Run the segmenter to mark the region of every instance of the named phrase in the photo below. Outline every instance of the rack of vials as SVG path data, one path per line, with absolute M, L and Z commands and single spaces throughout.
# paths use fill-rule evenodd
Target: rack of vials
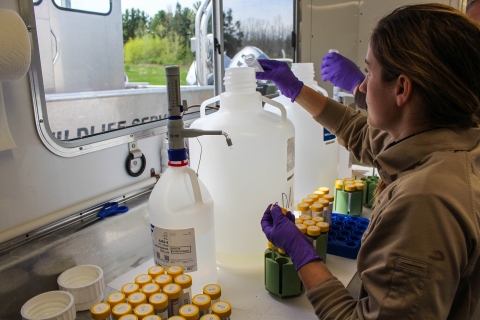
M 184 274 L 182 266 L 171 266 L 165 269 L 161 266 L 153 266 L 148 269 L 148 274 L 137 275 L 133 281 L 122 286 L 121 291 L 110 293 L 103 302 L 98 303 L 91 307 L 90 311 L 93 319 L 98 320 L 198 320 L 210 320 L 231 319 L 231 305 L 226 301 L 221 300 L 221 287 L 216 284 L 210 284 L 205 286 L 202 293 L 191 296 L 192 278 L 188 274 Z

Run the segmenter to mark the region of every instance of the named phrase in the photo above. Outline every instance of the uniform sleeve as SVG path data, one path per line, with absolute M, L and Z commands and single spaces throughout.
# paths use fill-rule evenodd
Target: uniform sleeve
M 353 300 L 341 283 L 335 279 L 328 280 L 311 289 L 306 295 L 312 304 L 319 319 L 376 319 L 381 320 L 398 319 L 400 314 L 402 319 L 447 319 L 460 281 L 460 276 L 468 263 L 468 252 L 463 230 L 455 217 L 455 208 L 461 208 L 461 204 L 450 198 L 437 194 L 422 193 L 422 188 L 412 187 L 411 192 L 397 191 L 402 194 L 396 198 L 394 188 L 388 188 L 382 193 L 380 206 L 384 208 L 375 216 L 365 234 L 363 243 L 358 256 L 358 268 L 362 282 L 362 294 L 358 301 Z M 387 202 L 387 206 L 382 206 L 382 202 Z
M 341 104 L 329 98 L 328 101 L 322 113 L 314 119 L 330 131 L 337 136 L 339 144 L 345 147 L 354 154 L 355 157 L 363 164 L 374 166 L 373 161 L 378 153 L 392 140 L 388 133 L 370 127 L 367 123 L 367 117 L 359 111 L 356 111 L 349 107 Z

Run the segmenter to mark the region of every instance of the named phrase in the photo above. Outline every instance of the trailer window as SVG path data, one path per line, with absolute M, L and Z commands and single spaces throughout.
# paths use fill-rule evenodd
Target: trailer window
M 88 13 L 105 14 L 109 14 L 111 9 L 111 0 L 52 0 L 56 7 L 61 8 L 59 9 L 78 11 Z

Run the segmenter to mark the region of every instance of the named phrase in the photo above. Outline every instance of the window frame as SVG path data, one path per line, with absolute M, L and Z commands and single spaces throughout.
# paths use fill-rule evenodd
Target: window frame
M 62 7 L 57 4 L 56 4 L 55 0 L 51 0 L 53 5 L 57 8 L 57 9 L 66 11 L 75 12 L 86 14 L 90 14 L 106 16 L 109 15 L 112 11 L 112 0 L 109 0 L 109 8 L 108 12 L 104 13 L 92 11 L 83 10 L 68 8 Z M 40 2 L 42 1 L 44 0 L 40 0 Z

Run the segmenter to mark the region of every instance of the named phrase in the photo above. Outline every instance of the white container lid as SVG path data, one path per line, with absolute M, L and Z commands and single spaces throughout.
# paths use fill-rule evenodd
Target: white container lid
M 27 301 L 21 308 L 21 315 L 23 320 L 74 320 L 76 317 L 76 310 L 73 295 L 68 292 L 62 291 L 51 291 L 49 292 L 43 293 L 36 296 Z
M 68 292 L 73 295 L 75 302 L 75 307 L 77 311 L 81 311 L 90 309 L 95 304 L 102 300 L 105 286 L 103 271 L 100 267 L 93 265 L 82 265 L 71 268 L 65 271 L 58 277 L 57 281 L 60 289 Z

